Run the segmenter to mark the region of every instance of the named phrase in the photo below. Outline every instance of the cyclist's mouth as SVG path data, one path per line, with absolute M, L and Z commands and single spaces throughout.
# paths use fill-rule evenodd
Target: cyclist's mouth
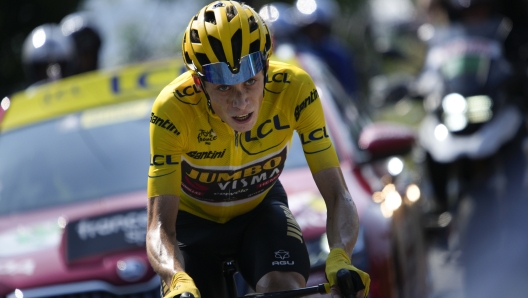
M 254 112 L 243 115 L 237 116 L 232 117 L 235 121 L 241 123 L 245 122 L 250 119 L 253 113 Z

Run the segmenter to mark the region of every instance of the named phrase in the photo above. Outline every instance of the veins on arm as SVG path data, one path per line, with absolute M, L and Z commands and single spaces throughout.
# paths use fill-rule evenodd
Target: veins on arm
M 334 248 L 339 247 L 345 249 L 350 255 L 356 242 L 359 231 L 359 219 L 355 204 L 349 192 L 345 182 L 340 168 L 336 167 L 323 170 L 313 175 L 315 181 L 325 201 L 327 209 L 327 235 L 330 248 Z
M 146 246 L 148 258 L 153 268 L 167 284 L 170 284 L 172 277 L 176 272 L 184 270 L 183 258 L 177 245 L 176 234 L 176 221 L 179 203 L 179 197 L 167 195 L 153 197 L 148 199 L 148 220 Z

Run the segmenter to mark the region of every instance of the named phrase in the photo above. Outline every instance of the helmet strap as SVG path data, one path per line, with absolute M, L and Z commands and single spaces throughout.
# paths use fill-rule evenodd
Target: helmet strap
M 210 97 L 205 88 L 205 85 L 203 81 L 200 76 L 196 75 L 192 75 L 195 85 L 197 85 L 202 91 L 205 95 L 207 100 L 207 104 L 210 111 L 214 114 L 216 114 L 215 113 L 212 107 Z
M 263 91 L 263 96 L 265 96 L 265 87 L 267 80 L 267 73 L 269 65 L 269 59 L 268 61 L 267 59 L 263 61 L 263 66 L 264 64 L 263 71 L 264 78 Z

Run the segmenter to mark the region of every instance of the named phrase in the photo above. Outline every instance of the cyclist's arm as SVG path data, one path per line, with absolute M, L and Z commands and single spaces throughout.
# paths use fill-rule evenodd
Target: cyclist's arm
M 167 285 L 171 285 L 171 279 L 176 272 L 184 271 L 184 264 L 182 255 L 178 247 L 176 237 L 176 221 L 180 198 L 174 195 L 161 195 L 152 197 L 148 199 L 148 220 L 146 246 L 148 258 L 153 268 L 160 276 Z
M 332 167 L 316 172 L 313 176 L 319 190 L 325 201 L 327 209 L 327 221 L 326 225 L 328 240 L 330 248 L 343 248 L 350 256 L 355 245 L 358 236 L 359 228 L 359 218 L 357 212 L 356 207 L 348 190 L 341 171 L 340 167 Z

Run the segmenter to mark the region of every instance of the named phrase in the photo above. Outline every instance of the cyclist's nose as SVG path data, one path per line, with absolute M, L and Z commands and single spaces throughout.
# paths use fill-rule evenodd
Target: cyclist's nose
M 242 110 L 248 105 L 249 101 L 247 94 L 243 89 L 244 88 L 240 89 L 237 88 L 234 96 L 234 100 L 232 101 L 232 105 L 234 108 Z

